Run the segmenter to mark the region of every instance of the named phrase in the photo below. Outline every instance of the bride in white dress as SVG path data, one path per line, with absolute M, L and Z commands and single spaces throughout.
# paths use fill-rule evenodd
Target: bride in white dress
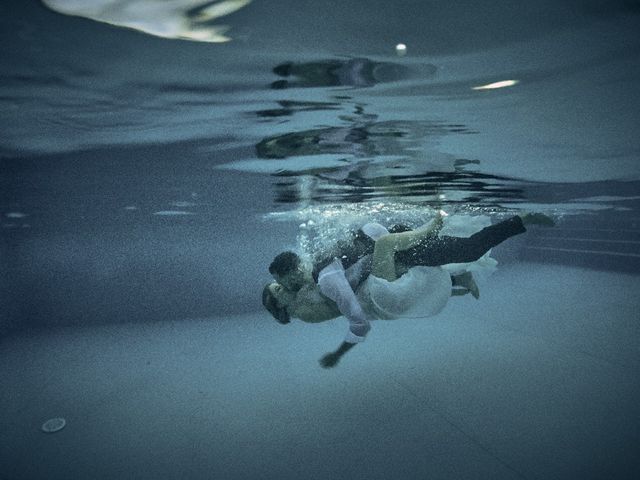
M 322 368 L 333 368 L 345 353 L 362 341 L 370 329 L 369 320 L 428 317 L 438 314 L 446 305 L 450 296 L 470 293 L 478 299 L 479 293 L 472 276 L 495 270 L 497 262 L 490 257 L 490 249 L 508 238 L 526 232 L 525 225 L 554 226 L 553 219 L 539 212 L 517 215 L 492 225 L 487 216 L 445 216 L 441 214 L 429 224 L 413 231 L 389 232 L 380 224 L 368 224 L 360 229 L 374 241 L 373 254 L 365 254 L 345 270 L 342 260 L 336 257 L 314 277 L 312 262 L 302 262 L 294 252 L 283 252 L 275 258 L 269 268 L 276 281 L 267 284 L 263 290 L 263 304 L 278 322 L 285 324 L 293 317 L 312 323 L 322 322 L 344 315 L 349 321 L 349 332 L 338 349 L 323 356 L 320 360 Z M 355 245 L 357 251 L 370 252 L 370 243 L 358 235 L 354 238 L 360 246 Z M 463 261 L 474 260 L 469 263 L 442 264 L 451 260 Z
M 436 267 L 416 266 L 406 269 L 396 263 L 394 255 L 397 251 L 405 250 L 424 238 L 431 231 L 435 231 L 439 234 L 461 237 L 467 237 L 491 224 L 489 217 L 483 216 L 454 216 L 452 217 L 438 217 L 429 224 L 416 230 L 391 235 L 378 225 L 362 227 L 364 231 L 376 241 L 373 257 L 372 273 L 356 292 L 360 304 L 370 317 L 376 319 L 388 319 L 429 317 L 438 314 L 446 305 L 452 294 L 452 279 L 467 272 L 476 274 L 491 273 L 496 269 L 497 261 L 490 257 L 490 251 L 474 262 L 463 264 L 450 264 Z

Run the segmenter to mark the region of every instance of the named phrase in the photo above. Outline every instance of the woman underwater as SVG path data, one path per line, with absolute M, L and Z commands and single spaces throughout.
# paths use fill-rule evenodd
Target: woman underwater
M 343 354 L 364 338 L 369 329 L 368 320 L 433 316 L 442 311 L 451 295 L 471 293 L 477 298 L 478 292 L 471 271 L 494 270 L 497 262 L 489 257 L 489 249 L 509 237 L 526 231 L 524 224 L 553 225 L 552 219 L 540 214 L 525 214 L 491 225 L 488 216 L 475 217 L 457 216 L 447 218 L 447 223 L 440 214 L 430 224 L 412 231 L 390 233 L 380 224 L 367 224 L 361 230 L 374 241 L 372 254 L 363 256 L 346 270 L 338 256 L 317 275 L 313 275 L 313 266 L 299 259 L 293 252 L 284 252 L 275 259 L 269 269 L 277 281 L 267 285 L 263 292 L 263 304 L 278 321 L 286 324 L 291 316 L 306 322 L 321 322 L 344 315 L 351 321 L 350 329 L 355 335 L 348 336 L 338 350 L 325 356 L 321 362 L 324 367 L 334 366 Z M 352 274 L 351 270 L 362 268 L 370 256 L 369 267 L 363 267 L 368 275 Z M 420 260 L 404 253 L 415 253 L 417 245 L 422 253 Z M 353 282 L 347 279 L 354 277 L 366 280 Z M 334 280 L 344 278 L 341 287 Z M 350 299 L 344 299 L 347 291 L 352 294 Z

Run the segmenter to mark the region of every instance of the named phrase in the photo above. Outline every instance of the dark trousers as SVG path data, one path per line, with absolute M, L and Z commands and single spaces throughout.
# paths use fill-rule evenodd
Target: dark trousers
M 395 260 L 408 267 L 417 266 L 437 266 L 452 263 L 464 263 L 476 261 L 489 250 L 509 238 L 518 234 L 524 233 L 526 230 L 519 215 L 487 227 L 467 238 L 434 235 L 426 237 L 417 245 L 409 249 L 395 253 Z

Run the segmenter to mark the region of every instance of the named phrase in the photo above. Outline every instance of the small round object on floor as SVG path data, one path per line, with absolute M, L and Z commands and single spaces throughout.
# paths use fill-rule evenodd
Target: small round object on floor
M 63 429 L 66 424 L 66 420 L 63 418 L 52 418 L 43 423 L 41 428 L 43 432 L 48 433 L 54 433 L 59 431 Z
M 398 56 L 405 56 L 407 52 L 407 47 L 405 44 L 401 43 L 400 43 L 396 45 L 395 49 Z

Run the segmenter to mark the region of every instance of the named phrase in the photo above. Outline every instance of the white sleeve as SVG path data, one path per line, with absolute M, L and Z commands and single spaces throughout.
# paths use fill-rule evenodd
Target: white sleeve
M 361 229 L 365 234 L 375 241 L 384 236 L 389 234 L 389 231 L 385 227 L 380 224 L 373 222 L 364 225 Z
M 344 269 L 341 263 L 337 258 L 332 263 L 319 272 L 318 283 L 321 293 L 336 303 L 340 311 L 349 321 L 349 330 L 345 338 L 345 342 L 352 343 L 359 343 L 364 341 L 366 335 L 370 329 L 370 324 L 353 290 L 346 279 Z

